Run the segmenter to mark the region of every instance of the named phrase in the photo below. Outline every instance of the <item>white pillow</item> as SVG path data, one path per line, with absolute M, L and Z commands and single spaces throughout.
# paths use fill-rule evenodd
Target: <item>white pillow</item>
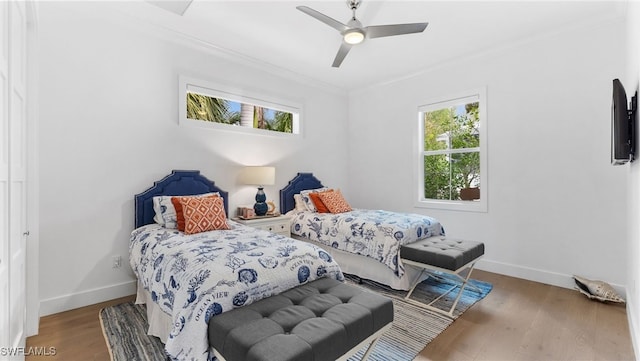
M 155 214 L 153 220 L 158 224 L 166 228 L 177 229 L 177 217 L 175 208 L 171 200 L 172 196 L 157 196 L 152 198 L 153 200 L 153 207 Z M 202 197 L 207 196 L 216 195 L 220 196 L 219 192 L 211 192 L 213 193 L 208 193 L 196 195 L 191 195 L 194 196 Z
M 296 194 L 294 195 L 295 207 L 295 211 L 307 211 L 307 209 L 304 203 L 300 194 Z
M 300 192 L 301 198 L 307 210 L 313 212 L 317 212 L 317 210 L 313 202 L 309 196 L 309 193 L 317 192 L 321 192 L 329 190 L 331 188 L 325 187 L 321 187 L 323 188 L 319 188 L 310 190 L 304 190 Z

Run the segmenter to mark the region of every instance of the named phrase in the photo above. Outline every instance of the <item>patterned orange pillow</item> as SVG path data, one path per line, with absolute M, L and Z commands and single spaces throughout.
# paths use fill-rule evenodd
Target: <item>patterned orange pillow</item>
M 220 197 L 216 194 L 210 194 L 208 195 L 184 196 L 176 196 L 171 198 L 171 201 L 175 209 L 176 213 L 176 221 L 177 229 L 184 232 L 185 228 L 185 221 L 183 209 L 181 202 L 181 199 L 191 198 L 212 197 Z
M 185 197 L 181 197 L 180 203 L 182 204 L 183 212 L 185 220 L 185 234 L 192 234 L 214 230 L 223 230 L 230 229 L 226 221 L 223 199 L 220 197 L 205 197 L 199 198 Z
M 314 193 L 309 193 L 309 196 L 311 200 L 315 206 L 318 213 L 330 213 L 329 209 L 326 206 L 322 201 L 319 196 L 320 193 L 326 193 L 324 192 L 312 192 Z M 333 192 L 333 189 L 330 189 L 325 192 Z
M 318 195 L 321 200 L 331 213 L 340 213 L 352 211 L 351 207 L 346 201 L 342 195 L 339 189 L 332 192 L 318 193 Z

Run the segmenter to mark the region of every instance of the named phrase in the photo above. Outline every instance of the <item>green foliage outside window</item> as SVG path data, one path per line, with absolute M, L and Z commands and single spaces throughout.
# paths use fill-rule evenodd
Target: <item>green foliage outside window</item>
M 243 104 L 220 98 L 216 98 L 194 93 L 187 92 L 187 118 L 199 120 L 240 126 L 246 124 L 250 127 L 280 132 L 289 133 L 293 133 L 293 113 L 285 112 L 248 104 Z M 249 107 L 249 119 L 243 119 L 243 113 L 240 108 Z
M 480 186 L 479 128 L 480 124 L 479 113 L 479 102 L 475 102 L 455 107 L 449 107 L 423 113 L 424 119 L 424 196 L 428 199 L 453 200 L 460 199 L 460 189 Z
M 193 93 L 187 93 L 187 118 L 192 119 L 229 124 L 235 124 L 239 122 L 240 118 L 240 114 L 237 112 L 231 112 L 229 109 L 228 101 L 224 99 L 215 98 Z

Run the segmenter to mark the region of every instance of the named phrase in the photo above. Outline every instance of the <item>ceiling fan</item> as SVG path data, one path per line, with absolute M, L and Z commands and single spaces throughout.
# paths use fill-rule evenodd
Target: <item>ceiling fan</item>
M 296 6 L 297 9 L 338 30 L 343 35 L 343 41 L 340 47 L 332 65 L 334 67 L 339 67 L 353 45 L 361 44 L 367 38 L 374 38 L 399 35 L 423 32 L 429 23 L 421 23 L 397 24 L 371 26 L 363 27 L 362 23 L 356 18 L 356 9 L 361 5 L 361 0 L 347 0 L 347 5 L 352 11 L 352 18 L 345 24 L 306 6 Z

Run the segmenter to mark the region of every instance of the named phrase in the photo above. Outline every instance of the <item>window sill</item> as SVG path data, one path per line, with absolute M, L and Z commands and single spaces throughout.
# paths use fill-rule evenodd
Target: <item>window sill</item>
M 421 208 L 438 209 L 455 211 L 476 212 L 487 213 L 487 201 L 458 201 L 436 200 L 431 199 L 429 200 L 424 200 L 416 202 L 414 205 L 417 208 Z
M 301 137 L 301 134 L 288 133 L 248 127 L 244 127 L 237 125 L 232 125 L 187 118 L 183 118 L 179 119 L 179 126 L 192 127 L 219 130 L 223 131 L 247 134 L 283 138 L 292 138 Z

